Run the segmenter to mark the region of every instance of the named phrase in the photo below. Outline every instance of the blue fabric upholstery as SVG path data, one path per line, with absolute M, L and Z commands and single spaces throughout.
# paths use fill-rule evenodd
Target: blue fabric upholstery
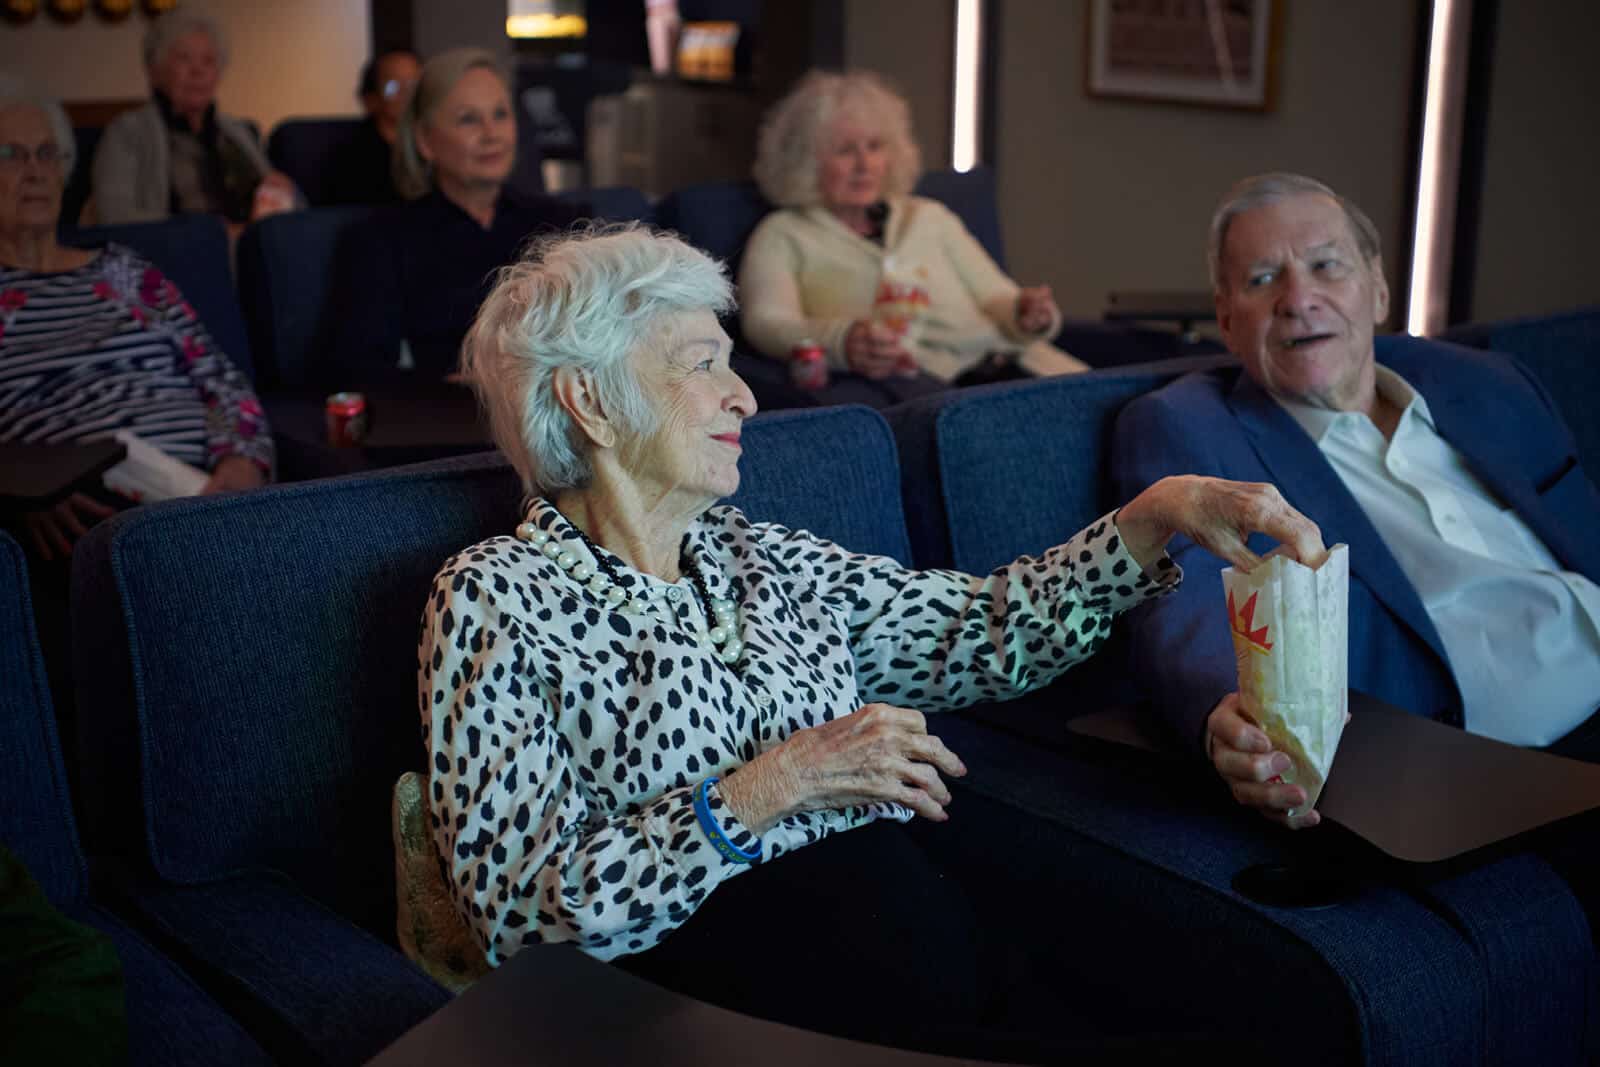
M 267 143 L 267 155 L 272 164 L 293 180 L 311 206 L 329 203 L 331 195 L 331 165 L 341 147 L 353 137 L 364 122 L 359 117 L 285 119 L 274 128 Z
M 951 567 L 982 574 L 1021 555 L 1049 548 L 1111 508 L 1101 474 L 1114 414 L 1130 399 L 1189 371 L 1212 367 L 1228 358 L 1208 356 L 1178 359 L 1071 376 L 950 391 L 912 401 L 886 411 L 901 453 L 906 512 L 918 567 Z
M 794 529 L 805 529 L 857 552 L 891 557 L 909 565 L 912 554 L 899 492 L 899 466 L 893 438 L 882 416 L 867 407 L 846 406 L 775 413 L 751 420 L 744 429 L 740 489 L 727 502 L 742 509 L 753 521 L 775 521 Z
M 1142 1012 L 1202 1028 L 1229 1008 L 1206 991 L 1251 985 L 1269 1004 L 1252 1008 L 1252 1019 L 1293 1018 L 1295 1047 L 1327 1049 L 1334 1062 L 1576 1062 L 1593 1003 L 1595 967 L 1587 923 L 1573 896 L 1546 863 L 1518 855 L 1456 875 L 1381 881 L 1341 907 L 1327 912 L 1278 911 L 1250 904 L 1231 889 L 1232 875 L 1251 863 L 1292 859 L 1289 840 L 1243 814 L 1220 792 L 1213 808 L 1195 806 L 1212 785 L 1201 766 L 1107 770 L 1108 755 L 1066 732 L 1072 714 L 1134 699 L 1116 642 L 1039 694 L 934 724 L 972 769 L 965 786 L 1049 817 L 1072 841 L 1075 834 L 1106 850 L 1084 871 L 1093 895 L 1083 905 L 1116 921 L 1084 931 L 1086 968 L 1077 978 L 1137 998 Z M 888 411 L 902 455 L 907 510 L 917 562 L 979 572 L 1054 544 L 1119 503 L 1104 495 L 1105 450 L 1113 419 L 1124 403 L 1182 373 L 1218 365 L 1226 359 L 1200 358 L 941 395 Z M 1195 970 L 1185 978 L 1165 972 L 1161 990 L 1119 962 L 1126 959 L 1175 961 Z M 1163 779 L 1189 782 L 1163 798 Z M 1271 990 L 1248 976 L 1273 973 Z
M 950 391 L 902 404 L 885 413 L 900 448 L 906 516 L 917 566 L 953 568 L 982 575 L 1025 554 L 1036 554 L 1062 541 L 1120 503 L 1108 500 L 1102 472 L 1113 420 L 1124 403 L 1186 372 L 1215 365 L 1228 357 L 1193 357 L 1078 375 Z M 1098 654 L 1043 692 L 1000 710 L 982 709 L 973 714 L 1052 746 L 1064 743 L 1067 717 L 1055 707 L 1067 694 L 1078 713 L 1135 701 L 1139 693 L 1128 674 L 1126 641 L 1119 628 Z
M 1459 916 L 1435 904 L 1449 889 L 1414 894 L 1398 879 L 1376 878 L 1335 908 L 1302 910 L 1258 905 L 1233 890 L 1232 879 L 1244 867 L 1264 863 L 1297 863 L 1316 856 L 1339 864 L 1374 860 L 1348 839 L 1288 835 L 1244 814 L 1191 765 L 1138 762 L 1108 747 L 1081 742 L 1068 753 L 1051 753 L 958 716 L 938 716 L 929 724 L 970 768 L 960 785 L 1043 817 L 1060 831 L 1007 852 L 1007 862 L 1033 863 L 1039 854 L 1082 873 L 1050 918 L 1061 926 L 1062 985 L 1077 992 L 1076 1004 L 1112 1030 L 1152 1026 L 1206 1032 L 1246 1026 L 1265 1045 L 1295 1048 L 1295 1059 L 1310 1063 L 1423 1064 L 1581 1062 L 1572 1054 L 1583 1011 L 1521 1048 L 1508 1048 L 1497 1029 L 1514 1012 L 1528 1010 L 1541 1025 L 1551 1018 L 1538 1002 L 1549 990 L 1559 1010 L 1570 1011 L 1589 971 L 1581 967 L 1559 977 L 1540 967 L 1496 973 L 1479 958 L 1480 945 L 1458 930 Z M 1502 900 L 1479 900 L 1479 917 L 1506 942 L 1540 931 L 1528 953 L 1557 966 L 1579 955 L 1554 943 L 1558 935 L 1587 947 L 1587 928 L 1573 923 L 1569 903 L 1515 890 Z M 1476 877 L 1506 890 L 1525 884 L 1516 859 L 1484 867 Z M 1489 1047 L 1506 1053 L 1505 1060 L 1484 1054 Z
M 556 194 L 556 198 L 572 203 L 587 204 L 594 218 L 617 222 L 636 220 L 645 223 L 653 223 L 655 219 L 655 210 L 649 199 L 642 191 L 630 186 L 609 186 L 603 187 L 567 190 Z
M 1600 305 L 1559 314 L 1518 318 L 1451 328 L 1441 339 L 1516 356 L 1532 370 L 1550 393 L 1577 441 L 1579 458 L 1587 471 L 1600 471 L 1600 420 L 1594 417 L 1600 407 L 1600 327 Z
M 960 217 L 967 228 L 997 263 L 1003 266 L 1006 261 L 998 203 L 997 180 L 992 168 L 979 165 L 964 173 L 952 170 L 924 172 L 917 185 L 917 194 L 939 201 Z
M 157 266 L 174 283 L 197 312 L 213 339 L 241 372 L 254 381 L 256 374 L 237 294 L 234 289 L 228 238 L 224 224 L 215 216 L 190 214 L 153 222 L 91 227 L 62 231 L 63 243 L 89 249 L 111 240 L 132 248 Z
M 660 226 L 678 233 L 688 241 L 718 259 L 727 262 L 735 278 L 743 249 L 755 227 L 771 208 L 752 180 L 740 180 L 697 184 L 667 194 L 656 204 L 656 218 Z
M 145 876 L 129 893 L 142 915 L 204 968 L 246 985 L 251 996 L 235 1013 L 267 1034 L 287 1034 L 336 1063 L 366 1057 L 426 1013 L 443 993 L 385 945 L 395 918 L 388 803 L 394 779 L 420 763 L 414 668 L 417 621 L 433 576 L 448 555 L 515 524 L 521 492 L 507 464 L 493 453 L 367 475 L 152 506 L 124 514 L 95 528 L 75 549 L 76 673 L 82 717 L 83 780 L 99 787 L 84 803 L 100 844 Z M 842 408 L 757 419 L 746 427 L 744 484 L 735 500 L 755 517 L 809 527 L 860 550 L 909 559 L 892 439 L 881 418 L 866 409 Z M 819 458 L 843 448 L 859 458 L 851 464 L 824 464 Z
M 8 848 L 20 858 L 48 897 L 59 906 L 78 901 L 86 893 L 86 867 L 78 846 L 50 693 L 34 620 L 30 588 L 22 548 L 7 534 L 0 530 L 0 795 L 4 802 L 0 832 Z
M 148 1064 L 152 1067 L 207 1067 L 217 1064 L 268 1065 L 281 1060 L 270 1055 L 237 1021 L 224 1012 L 204 989 L 139 934 L 103 908 L 88 906 L 69 911 L 70 918 L 101 930 L 111 938 L 123 968 L 130 1065 Z
M 372 214 L 370 207 L 329 207 L 276 215 L 250 226 L 243 234 L 238 247 L 239 290 L 260 368 L 259 378 L 264 388 L 297 388 L 314 384 L 331 329 L 331 296 L 339 244 L 349 229 Z
M 34 628 L 30 594 L 22 549 L 7 535 L 0 532 L 0 811 L 0 839 L 24 864 L 54 905 L 75 921 L 95 927 L 110 936 L 122 965 L 127 1008 L 129 1062 L 135 1064 L 270 1063 L 266 1055 L 191 979 L 118 918 L 89 900 L 84 858 L 79 847 L 45 674 Z

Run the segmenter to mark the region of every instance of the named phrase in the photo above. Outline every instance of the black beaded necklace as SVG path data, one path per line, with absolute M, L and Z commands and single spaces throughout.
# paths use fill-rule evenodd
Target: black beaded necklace
M 708 626 L 715 625 L 717 618 L 709 588 L 696 564 L 687 552 L 680 550 L 680 567 L 689 578 L 701 603 Z M 595 559 L 597 565 L 610 581 L 620 588 L 624 587 L 619 573 L 604 552 L 581 528 L 567 520 L 571 527 Z

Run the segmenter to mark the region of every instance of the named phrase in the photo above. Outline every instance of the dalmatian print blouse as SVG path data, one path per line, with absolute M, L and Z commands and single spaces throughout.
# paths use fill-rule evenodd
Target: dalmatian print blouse
M 708 775 L 726 775 L 794 733 L 879 701 L 932 712 L 1010 698 L 1046 683 L 1099 647 L 1118 613 L 1175 587 L 1180 570 L 1165 556 L 1148 576 L 1120 543 L 1111 514 L 1038 559 L 1025 557 L 982 579 L 951 571 L 912 571 L 889 559 L 854 554 L 803 531 L 750 522 L 736 509 L 716 506 L 690 526 L 684 545 L 714 597 L 734 599 L 745 652 L 730 666 L 701 638 L 709 623 L 689 577 L 672 584 L 635 570 L 601 549 L 640 609 L 618 611 L 529 543 L 495 536 L 451 558 L 437 575 L 423 620 L 419 651 L 419 697 L 423 740 L 429 754 L 432 829 L 457 906 L 496 965 L 527 944 L 571 941 L 601 960 L 649 949 L 685 920 L 718 884 L 746 868 L 716 853 L 696 819 L 691 792 Z M 705 791 L 711 811 L 731 843 L 770 862 L 825 836 L 883 818 L 909 820 L 910 810 L 891 803 L 791 815 L 758 837 L 732 816 L 714 785 Z M 549 502 L 534 499 L 525 518 L 593 569 L 597 564 L 575 530 Z

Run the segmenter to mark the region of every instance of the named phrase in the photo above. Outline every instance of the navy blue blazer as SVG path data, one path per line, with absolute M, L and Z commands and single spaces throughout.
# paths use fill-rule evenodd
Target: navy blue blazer
M 1346 542 L 1350 550 L 1349 685 L 1391 704 L 1456 726 L 1462 724 L 1462 698 L 1439 635 L 1415 591 L 1364 512 L 1300 425 L 1237 366 L 1186 376 L 1129 404 L 1116 421 L 1111 465 L 1116 499 L 1129 499 L 1165 475 L 1188 473 L 1275 484 L 1291 504 L 1318 524 L 1327 544 Z M 1523 518 L 1564 567 L 1600 583 L 1600 493 L 1579 462 L 1573 437 L 1544 389 L 1526 368 L 1507 356 L 1399 335 L 1376 338 L 1376 360 L 1397 372 L 1426 399 L 1439 433 L 1458 450 L 1484 484 Z M 1186 574 L 1177 593 L 1140 608 L 1131 618 L 1133 667 L 1149 698 L 1190 743 L 1200 744 L 1209 710 L 1238 685 L 1221 581 L 1222 560 L 1180 536 L 1168 548 Z M 1258 534 L 1249 543 L 1257 553 L 1270 549 L 1272 541 Z

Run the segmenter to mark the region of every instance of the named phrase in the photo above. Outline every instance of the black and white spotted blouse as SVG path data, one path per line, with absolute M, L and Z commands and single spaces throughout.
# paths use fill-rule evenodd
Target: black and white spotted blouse
M 1011 697 L 1048 682 L 1096 649 L 1118 613 L 1175 586 L 1179 571 L 1164 557 L 1153 580 L 1121 546 L 1110 515 L 1038 559 L 1024 558 L 982 579 L 950 571 L 911 571 L 886 558 L 855 555 L 805 532 L 749 522 L 738 510 L 717 506 L 691 525 L 684 546 L 715 596 L 735 600 L 744 652 L 732 667 L 699 639 L 708 623 L 689 579 L 667 584 L 606 554 L 633 598 L 648 597 L 637 614 L 616 610 L 533 546 L 508 535 L 487 540 L 451 558 L 437 576 L 423 620 L 419 651 L 419 695 L 423 740 L 429 755 L 433 830 L 458 906 L 496 965 L 527 944 L 571 941 L 602 960 L 649 949 L 685 920 L 717 885 L 745 867 L 718 856 L 695 819 L 691 790 L 708 775 L 726 775 L 794 733 L 878 701 L 933 712 Z M 788 816 L 759 837 L 763 863 L 833 833 L 884 818 L 910 819 L 909 808 L 880 804 Z M 555 507 L 536 499 L 526 518 L 591 568 L 595 559 Z M 758 841 L 709 788 L 709 806 L 732 844 L 749 851 Z

